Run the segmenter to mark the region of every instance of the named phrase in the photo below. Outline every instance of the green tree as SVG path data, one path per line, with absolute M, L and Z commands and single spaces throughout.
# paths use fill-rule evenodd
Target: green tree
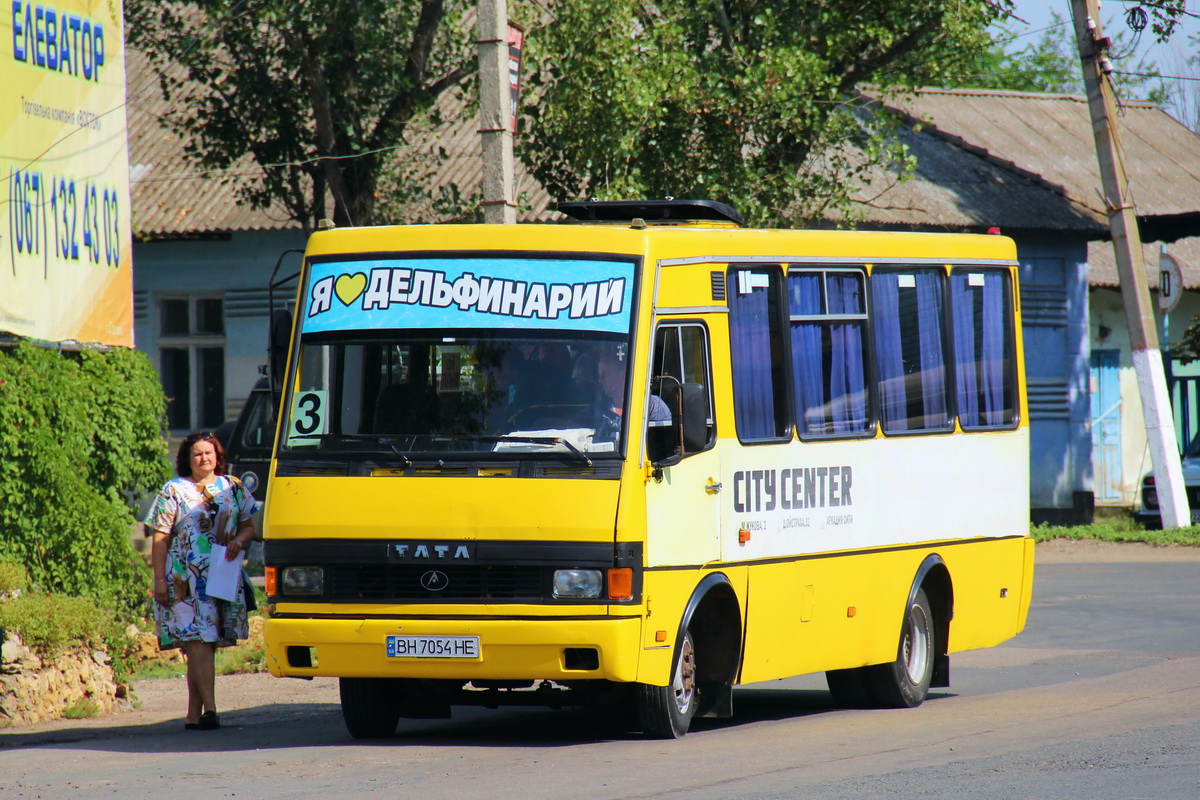
M 422 183 L 411 174 L 428 166 L 403 147 L 405 135 L 413 121 L 428 118 L 440 97 L 460 83 L 473 69 L 474 37 L 462 26 L 468 0 L 425 0 L 399 3 L 388 0 L 189 0 L 172 4 L 154 0 L 126 0 L 126 30 L 131 48 L 145 50 L 157 67 L 160 85 L 179 110 L 164 121 L 185 135 L 187 153 L 202 167 L 226 171 L 251 157 L 263 171 L 239 184 L 240 198 L 258 208 L 280 201 L 295 219 L 310 228 L 332 208 L 334 223 L 364 225 L 388 220 L 388 210 L 378 208 L 381 174 L 398 171 L 400 192 L 419 192 Z
M 858 85 L 871 82 L 877 91 L 940 83 L 988 45 L 987 26 L 1008 13 L 1009 0 L 703 0 L 559 0 L 550 6 L 553 20 L 528 36 L 529 74 L 523 155 L 552 196 L 618 198 L 693 196 L 730 201 L 754 224 L 798 225 L 832 206 L 847 210 L 855 178 L 877 163 L 907 163 L 907 156 L 891 136 L 888 118 L 855 92 Z

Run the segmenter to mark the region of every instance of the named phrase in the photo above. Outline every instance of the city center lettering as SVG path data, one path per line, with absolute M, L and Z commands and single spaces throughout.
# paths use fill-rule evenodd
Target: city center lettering
M 755 470 L 735 472 L 733 480 L 733 506 L 736 513 L 772 511 L 778 508 L 789 510 L 834 507 L 847 507 L 852 505 L 851 489 L 853 481 L 852 466 L 824 466 L 807 468 L 794 468 L 779 470 Z

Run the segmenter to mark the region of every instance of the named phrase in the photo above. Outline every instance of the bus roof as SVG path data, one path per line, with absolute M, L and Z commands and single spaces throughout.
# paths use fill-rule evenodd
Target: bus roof
M 421 225 L 332 229 L 315 232 L 308 241 L 308 257 L 382 253 L 518 252 L 601 253 L 663 259 L 710 259 L 716 262 L 735 261 L 742 258 L 870 263 L 875 259 L 960 262 L 965 261 L 1015 261 L 1017 253 L 1014 241 L 1001 235 L 809 230 L 746 229 L 719 222 L 659 225 L 621 224 Z

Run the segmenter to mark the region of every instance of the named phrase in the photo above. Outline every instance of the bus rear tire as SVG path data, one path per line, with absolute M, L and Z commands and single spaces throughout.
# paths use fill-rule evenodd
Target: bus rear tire
M 678 658 L 671 683 L 667 686 L 640 684 L 636 686 L 634 700 L 640 728 L 647 737 L 659 739 L 678 739 L 685 735 L 694 716 L 699 698 L 696 674 L 696 658 L 694 642 L 691 633 L 686 631 L 679 646 Z
M 355 739 L 385 738 L 394 734 L 401 713 L 402 685 L 400 679 L 380 678 L 339 678 L 339 684 L 342 714 L 348 731 Z
M 879 707 L 890 708 L 910 708 L 919 706 L 926 698 L 932 679 L 936 649 L 934 617 L 930 603 L 923 589 L 918 589 L 906 612 L 896 660 L 890 663 L 867 667 L 870 689 Z

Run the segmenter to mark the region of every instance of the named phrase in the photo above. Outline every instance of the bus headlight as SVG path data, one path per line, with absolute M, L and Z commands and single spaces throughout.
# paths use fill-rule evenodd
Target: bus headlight
M 287 567 L 282 570 L 282 595 L 318 596 L 324 594 L 324 582 L 323 567 Z
M 1143 502 L 1146 509 L 1151 510 L 1156 510 L 1159 508 L 1159 504 L 1156 490 L 1153 488 L 1145 488 L 1143 492 Z
M 603 580 L 601 571 L 590 569 L 561 569 L 555 571 L 553 579 L 553 597 L 558 598 L 600 598 Z

